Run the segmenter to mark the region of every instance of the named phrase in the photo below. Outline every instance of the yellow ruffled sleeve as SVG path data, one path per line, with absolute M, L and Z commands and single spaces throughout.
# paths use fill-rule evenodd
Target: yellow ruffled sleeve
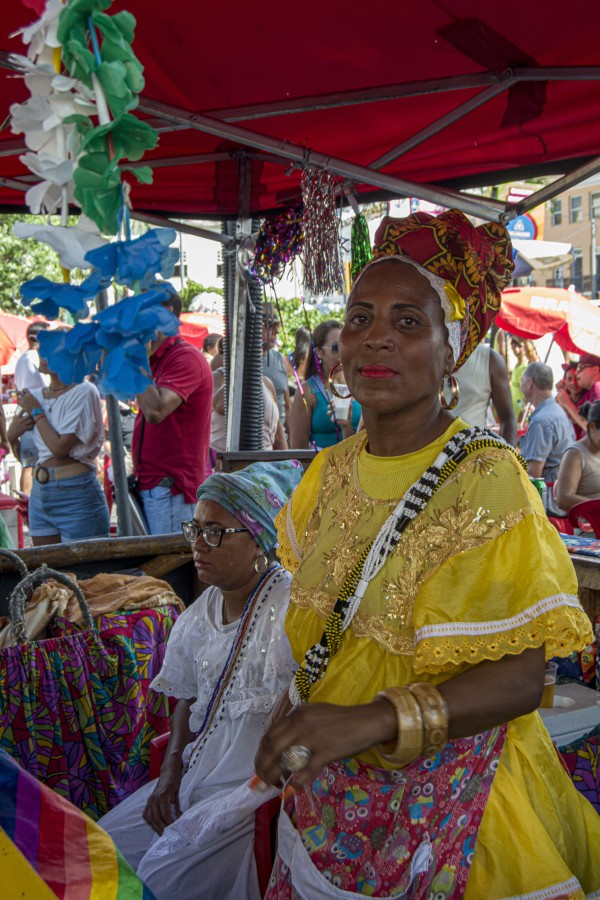
M 301 544 L 310 518 L 316 508 L 319 487 L 320 475 L 328 453 L 326 449 L 317 454 L 311 463 L 287 504 L 276 516 L 275 523 L 277 529 L 278 541 L 277 555 L 284 568 L 291 573 L 295 575 L 302 559 L 302 553 Z
M 545 644 L 546 658 L 567 656 L 571 651 L 582 649 L 593 640 L 591 624 L 577 597 L 577 579 L 568 553 L 557 532 L 542 515 L 535 512 L 523 517 L 517 524 L 484 545 L 452 556 L 423 584 L 415 608 L 414 671 L 434 675 L 485 660 L 494 660 Z

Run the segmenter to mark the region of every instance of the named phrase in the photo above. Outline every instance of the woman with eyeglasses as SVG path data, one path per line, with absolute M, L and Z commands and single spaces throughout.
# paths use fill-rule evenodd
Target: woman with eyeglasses
M 170 739 L 159 778 L 140 789 L 100 821 L 126 859 L 159 900 L 181 897 L 211 897 L 256 900 L 260 897 L 253 852 L 254 814 L 240 814 L 237 825 L 205 844 L 194 839 L 194 823 L 205 807 L 213 814 L 222 802 L 231 811 L 231 794 L 251 777 L 255 751 L 273 705 L 292 678 L 295 667 L 283 624 L 289 600 L 290 576 L 274 559 L 276 532 L 273 520 L 300 481 L 303 469 L 297 461 L 253 464 L 235 474 L 213 474 L 198 488 L 194 519 L 182 524 L 184 536 L 192 543 L 196 572 L 208 589 L 179 617 L 170 636 L 162 669 L 151 685 L 154 690 L 178 699 L 171 721 Z
M 347 393 L 344 383 L 339 356 L 339 338 L 342 326 L 339 321 L 332 319 L 321 323 L 314 329 L 306 369 L 306 379 L 302 386 L 302 390 L 295 393 L 289 422 L 290 447 L 297 449 L 321 449 L 332 446 L 355 433 L 359 425 L 361 413 L 360 406 L 355 400 L 350 401 L 344 397 Z M 335 385 L 332 391 L 331 382 Z

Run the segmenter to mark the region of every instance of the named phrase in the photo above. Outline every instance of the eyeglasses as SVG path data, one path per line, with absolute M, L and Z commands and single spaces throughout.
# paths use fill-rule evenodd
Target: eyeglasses
M 214 526 L 209 526 L 201 528 L 195 520 L 182 522 L 182 530 L 184 538 L 192 544 L 196 542 L 201 534 L 205 544 L 210 547 L 214 548 L 218 548 L 221 543 L 223 535 L 243 532 L 249 532 L 248 528 L 226 528 L 222 529 Z
M 334 353 L 337 353 L 339 350 L 339 343 L 337 342 L 332 342 L 332 344 L 328 345 L 324 345 L 319 349 L 330 350 Z
M 595 367 L 594 364 L 583 364 L 579 363 L 576 367 L 576 372 L 580 372 L 588 368 L 592 368 Z

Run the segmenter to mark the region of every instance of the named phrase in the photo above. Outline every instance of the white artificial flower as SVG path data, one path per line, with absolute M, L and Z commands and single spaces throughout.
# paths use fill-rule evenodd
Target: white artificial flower
M 75 165 L 75 161 L 44 153 L 27 153 L 19 157 L 20 161 L 32 172 L 37 175 L 42 179 L 61 186 L 67 185 L 72 179 Z
M 89 268 L 89 263 L 85 261 L 85 255 L 91 250 L 108 243 L 101 235 L 96 225 L 82 213 L 76 226 L 56 226 L 49 223 L 42 225 L 18 222 L 13 227 L 13 232 L 17 238 L 34 238 L 49 245 L 59 254 L 61 266 L 67 269 L 78 268 Z
M 25 202 L 32 214 L 37 214 L 46 213 L 51 214 L 55 212 L 61 204 L 63 200 L 63 191 L 62 187 L 49 181 L 41 181 L 30 188 L 25 195 Z M 69 198 L 71 193 L 69 188 Z
M 61 0 L 48 0 L 45 10 L 41 17 L 31 24 L 16 31 L 11 36 L 21 35 L 22 41 L 29 46 L 28 55 L 29 59 L 37 59 L 49 48 L 55 48 L 60 46 L 57 35 L 59 17 L 63 7 Z

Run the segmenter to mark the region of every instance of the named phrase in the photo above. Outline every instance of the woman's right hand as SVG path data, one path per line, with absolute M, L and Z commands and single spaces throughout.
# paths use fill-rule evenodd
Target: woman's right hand
M 179 789 L 181 784 L 183 767 L 181 757 L 172 756 L 166 759 L 161 768 L 160 775 L 154 790 L 148 799 L 143 815 L 144 819 L 157 834 L 162 835 L 166 827 L 172 824 L 182 814 L 179 802 Z
M 26 432 L 32 430 L 35 424 L 33 418 L 27 413 L 22 412 L 18 415 L 15 415 L 12 420 L 7 435 L 9 443 L 16 441 L 19 438 Z

